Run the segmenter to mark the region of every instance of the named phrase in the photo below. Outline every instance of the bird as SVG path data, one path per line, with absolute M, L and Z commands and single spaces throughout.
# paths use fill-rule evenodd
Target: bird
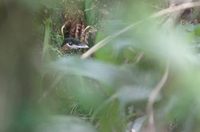
M 97 30 L 93 27 L 87 24 L 86 18 L 83 10 L 76 8 L 77 9 L 73 9 L 66 11 L 63 15 L 63 17 L 64 23 L 61 28 L 61 33 L 63 36 L 63 42 L 61 46 L 61 49 L 62 53 L 71 53 L 71 51 L 80 51 L 85 52 L 89 47 L 89 39 L 93 37 L 91 36 L 96 36 L 93 34 L 95 34 Z
M 78 39 L 70 37 L 69 38 L 65 38 L 63 43 L 61 47 L 65 48 L 65 50 L 80 49 L 86 49 L 90 47 L 86 44 L 84 43 L 81 43 Z

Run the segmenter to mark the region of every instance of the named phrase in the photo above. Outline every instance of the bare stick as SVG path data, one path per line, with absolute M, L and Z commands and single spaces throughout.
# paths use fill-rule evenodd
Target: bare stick
M 156 128 L 155 130 L 154 114 L 154 111 L 153 106 L 161 90 L 166 82 L 168 78 L 169 70 L 169 64 L 167 64 L 165 72 L 162 78 L 157 85 L 152 91 L 150 95 L 148 100 L 147 109 L 148 121 L 147 128 L 148 132 L 155 132 Z
M 143 22 L 144 21 L 140 21 L 134 24 L 130 25 L 129 26 L 114 34 L 107 37 L 96 44 L 85 53 L 81 56 L 81 59 L 85 59 L 88 58 L 88 57 L 99 49 L 103 47 L 104 46 L 113 39 L 127 31 L 139 24 Z
M 116 33 L 107 37 L 96 44 L 81 56 L 82 59 L 86 59 L 87 58 L 95 52 L 106 45 L 109 42 L 113 39 L 119 36 L 127 31 L 140 24 L 143 22 L 144 22 L 149 19 L 156 18 L 166 15 L 170 13 L 171 13 L 182 10 L 194 7 L 200 6 L 200 2 L 187 2 L 189 3 L 185 3 L 177 6 L 170 7 L 166 9 L 164 9 L 156 13 L 155 13 L 149 17 L 143 20 L 137 22 L 128 26 Z
M 191 8 L 200 6 L 200 2 L 187 2 L 189 3 L 185 3 L 177 6 L 170 6 L 169 8 L 165 9 L 162 10 L 158 12 L 151 16 L 152 18 L 156 18 L 167 14 L 182 10 Z

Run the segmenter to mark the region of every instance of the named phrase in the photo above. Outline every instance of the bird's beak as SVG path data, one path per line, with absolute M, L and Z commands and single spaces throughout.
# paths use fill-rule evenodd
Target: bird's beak
M 67 43 L 66 45 L 71 49 L 85 49 L 89 48 L 88 45 L 84 44 L 80 43 L 82 44 L 76 45 L 74 44 L 70 45 Z

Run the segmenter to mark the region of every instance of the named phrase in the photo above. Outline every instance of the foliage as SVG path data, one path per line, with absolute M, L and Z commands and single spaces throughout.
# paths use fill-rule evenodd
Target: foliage
M 56 1 L 57 0 L 48 1 L 44 0 L 40 1 L 22 0 L 17 1 L 11 0 L 10 2 L 0 1 L 0 8 L 2 16 L 0 20 L 0 55 L 0 59 L 3 64 L 0 70 L 0 99 L 0 130 L 6 132 L 13 131 L 26 132 L 24 131 L 49 132 L 61 131 L 76 132 L 124 132 L 133 129 L 138 131 L 150 131 L 149 126 L 149 120 L 153 113 L 154 121 L 153 125 L 157 131 L 169 131 L 199 132 L 200 115 L 199 110 L 200 105 L 199 100 L 200 73 L 199 68 L 199 24 L 194 24 L 176 25 L 164 16 L 157 18 L 148 17 L 158 10 L 155 5 L 160 8 L 166 3 L 156 0 L 150 2 L 146 0 L 140 1 L 132 1 L 130 0 L 110 2 L 105 1 L 81 0 L 77 0 L 73 2 L 68 0 Z M 60 28 L 62 24 L 61 14 L 64 9 L 71 5 L 79 2 L 84 5 L 86 12 L 86 17 L 89 24 L 94 25 L 98 28 L 98 33 L 96 39 L 97 44 L 106 38 L 110 38 L 103 47 L 98 49 L 92 56 L 86 59 L 82 59 L 77 55 L 63 55 L 59 50 L 63 37 L 60 32 Z M 120 33 L 125 28 L 129 27 L 134 24 L 127 32 Z M 156 95 L 155 90 L 161 88 Z

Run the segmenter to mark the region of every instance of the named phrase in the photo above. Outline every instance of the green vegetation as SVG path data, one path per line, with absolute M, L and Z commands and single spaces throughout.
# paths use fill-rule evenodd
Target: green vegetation
M 100 132 L 124 132 L 128 131 L 137 132 L 200 132 L 200 103 L 199 98 L 200 88 L 200 59 L 199 53 L 200 41 L 199 6 L 198 2 L 193 4 L 194 8 L 188 8 L 194 10 L 183 15 L 176 15 L 180 10 L 183 11 L 189 10 L 184 8 L 177 10 L 172 9 L 165 13 L 159 11 L 169 6 L 165 2 L 158 0 L 149 1 L 145 0 L 138 1 L 134 0 L 113 0 L 109 1 L 103 0 L 99 1 L 91 0 L 17 0 L 2 0 L 0 3 L 0 60 L 1 64 L 0 69 L 0 131 L 5 132 Z M 74 54 L 62 54 L 60 47 L 64 39 L 60 31 L 61 27 L 64 22 L 62 18 L 62 13 L 69 8 L 78 3 L 85 14 L 88 25 L 94 26 L 97 30 L 95 42 L 91 41 L 89 45 L 91 48 L 82 55 Z

